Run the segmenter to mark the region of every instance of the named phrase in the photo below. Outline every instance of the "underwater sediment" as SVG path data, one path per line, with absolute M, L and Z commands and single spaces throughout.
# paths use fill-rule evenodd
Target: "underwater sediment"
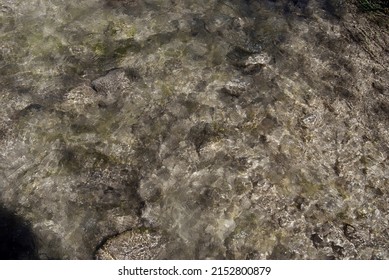
M 381 13 L 382 23 L 371 21 L 352 4 L 333 0 L 290 1 L 150 0 L 85 0 L 72 3 L 63 0 L 41 1 L 0 1 L 0 105 L 0 205 L 29 224 L 28 234 L 34 236 L 34 253 L 17 254 L 20 258 L 67 259 L 389 259 L 389 200 L 388 189 L 389 117 L 388 28 L 387 15 Z

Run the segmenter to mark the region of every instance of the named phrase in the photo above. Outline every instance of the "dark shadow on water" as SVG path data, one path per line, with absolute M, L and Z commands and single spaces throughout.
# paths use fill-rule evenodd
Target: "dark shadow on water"
M 29 224 L 27 222 L 10 211 L 1 206 L 0 207 L 0 260 L 29 260 L 38 259 L 37 254 L 35 242 L 35 237 L 31 229 Z

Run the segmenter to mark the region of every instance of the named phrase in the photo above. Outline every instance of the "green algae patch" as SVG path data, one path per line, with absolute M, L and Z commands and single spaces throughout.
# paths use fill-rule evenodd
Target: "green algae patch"
M 161 91 L 163 95 L 163 96 L 168 98 L 172 96 L 174 93 L 174 87 L 171 85 L 164 83 L 162 83 L 161 87 Z
M 119 19 L 115 21 L 111 21 L 108 25 L 105 32 L 109 35 L 115 40 L 121 40 L 125 39 L 134 38 L 136 34 L 137 30 L 135 25 L 133 24 L 129 24 L 124 21 L 124 19 Z
M 301 194 L 309 198 L 313 198 L 317 196 L 320 191 L 322 190 L 322 186 L 321 185 L 316 183 L 310 182 L 307 180 L 302 180 L 300 183 L 300 185 L 302 189 Z

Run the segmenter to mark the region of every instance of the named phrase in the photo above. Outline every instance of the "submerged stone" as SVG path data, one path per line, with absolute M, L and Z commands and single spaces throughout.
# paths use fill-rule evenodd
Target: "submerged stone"
M 120 234 L 117 236 L 111 238 L 100 247 L 95 254 L 95 258 L 99 260 L 154 260 L 163 258 L 163 253 L 165 249 L 166 245 L 161 234 L 144 229 L 135 229 Z
M 388 259 L 388 114 L 387 30 L 357 13 L 354 6 L 343 1 L 216 1 L 111 1 L 89 0 L 75 4 L 68 1 L 0 1 L 2 38 L 0 49 L 1 85 L 0 93 L 0 203 L 29 225 L 25 230 L 35 242 L 22 258 L 62 259 Z

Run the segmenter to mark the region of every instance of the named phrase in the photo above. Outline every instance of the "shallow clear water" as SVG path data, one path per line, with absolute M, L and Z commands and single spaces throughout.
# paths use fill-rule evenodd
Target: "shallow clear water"
M 74 1 L 48 0 L 14 1 L 0 0 L 0 39 L 1 127 L 0 181 L 2 189 L 1 202 L 31 223 L 37 240 L 39 258 L 90 258 L 106 238 L 133 229 L 148 228 L 163 235 L 166 242 L 165 258 L 324 258 L 330 256 L 341 257 L 330 242 L 340 242 L 346 249 L 355 245 L 342 234 L 341 224 L 354 222 L 363 227 L 368 219 L 384 220 L 385 198 L 379 194 L 374 206 L 364 201 L 374 197 L 373 193 L 363 191 L 369 180 L 380 182 L 375 185 L 380 191 L 388 180 L 381 146 L 372 140 L 361 141 L 365 116 L 349 108 L 359 105 L 353 95 L 360 93 L 357 68 L 364 64 L 344 57 L 348 52 L 338 19 L 342 11 L 339 1 L 246 1 L 88 0 Z M 385 139 L 385 131 L 379 127 L 386 120 L 380 120 L 367 130 L 379 134 L 375 139 Z M 318 251 L 311 237 L 328 235 L 328 242 Z M 376 164 L 370 161 L 368 156 L 376 158 Z M 372 229 L 378 233 L 382 227 Z

